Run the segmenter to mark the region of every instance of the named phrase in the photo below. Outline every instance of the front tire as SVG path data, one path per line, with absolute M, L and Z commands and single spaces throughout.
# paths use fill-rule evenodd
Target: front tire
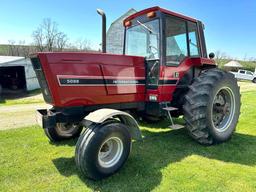
M 254 83 L 256 83 L 256 78 L 255 78 L 251 81 Z
M 78 137 L 83 129 L 83 127 L 81 124 L 77 123 L 78 124 L 72 123 L 57 123 L 55 127 L 45 128 L 44 130 L 46 135 L 52 142 L 56 142 L 73 138 Z
M 184 118 L 186 123 L 186 127 L 188 131 L 192 138 L 201 144 L 208 145 L 224 142 L 230 139 L 236 127 L 240 113 L 240 94 L 238 85 L 236 80 L 232 74 L 223 71 L 218 69 L 211 69 L 201 74 L 198 78 L 195 79 L 195 80 L 191 86 L 190 85 L 189 91 L 185 97 L 185 103 L 183 107 L 184 114 Z
M 127 126 L 121 123 L 114 122 L 107 122 L 102 124 L 98 124 L 90 127 L 80 136 L 76 146 L 75 158 L 78 169 L 86 176 L 94 180 L 102 179 L 111 175 L 118 171 L 124 164 L 128 157 L 131 149 L 131 137 Z

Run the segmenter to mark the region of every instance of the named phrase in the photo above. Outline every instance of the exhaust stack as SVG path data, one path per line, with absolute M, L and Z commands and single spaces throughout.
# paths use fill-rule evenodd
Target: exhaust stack
M 102 16 L 102 52 L 105 53 L 106 53 L 106 16 L 103 10 L 99 9 L 97 9 L 97 13 Z

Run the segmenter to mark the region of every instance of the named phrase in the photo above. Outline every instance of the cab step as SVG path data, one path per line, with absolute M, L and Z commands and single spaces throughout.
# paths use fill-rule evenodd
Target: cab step
M 175 124 L 168 126 L 168 127 L 174 130 L 176 130 L 184 128 L 186 126 L 179 124 Z
M 171 107 L 165 106 L 167 107 L 162 108 L 162 109 L 167 111 L 168 117 L 171 123 L 170 127 L 169 125 L 168 127 L 174 130 L 176 130 L 181 129 L 185 127 L 184 125 L 176 124 L 174 124 L 171 114 L 171 111 L 177 111 L 178 109 L 179 108 Z
M 174 111 L 178 110 L 178 108 L 172 107 L 167 107 L 163 108 L 163 110 L 170 111 Z

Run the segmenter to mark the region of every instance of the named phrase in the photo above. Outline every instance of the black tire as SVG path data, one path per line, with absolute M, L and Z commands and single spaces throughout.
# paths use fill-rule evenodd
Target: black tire
M 46 128 L 44 130 L 46 135 L 52 142 L 56 142 L 65 140 L 77 137 L 79 136 L 83 129 L 83 126 L 80 124 L 74 124 L 62 123 L 58 123 L 57 122 L 56 127 Z
M 109 176 L 113 174 L 119 170 L 123 166 L 127 159 L 129 155 L 131 148 L 131 137 L 127 126 L 121 123 L 111 122 L 104 122 L 106 123 L 94 125 L 90 127 L 80 136 L 78 141 L 76 145 L 75 158 L 77 167 L 85 176 L 94 180 L 99 180 Z M 101 150 L 104 148 L 106 141 L 110 141 L 114 138 L 117 138 L 121 141 L 123 148 L 114 162 L 116 162 L 112 165 L 109 165 L 109 167 L 102 165 L 100 155 Z M 111 153 L 105 157 L 111 159 L 110 155 Z M 116 157 L 113 151 L 114 158 Z
M 0 83 L 0 98 L 2 94 L 2 85 Z
M 162 120 L 161 117 L 157 117 L 149 115 L 142 115 L 142 120 L 147 123 L 157 123 L 161 121 Z
M 255 78 L 251 81 L 254 83 L 256 83 L 256 78 Z
M 225 72 L 219 69 L 211 69 L 204 72 L 198 77 L 197 77 L 189 88 L 189 91 L 185 97 L 185 102 L 183 106 L 184 117 L 186 124 L 186 128 L 192 138 L 201 144 L 208 145 L 224 142 L 230 139 L 236 127 L 240 113 L 240 104 L 241 106 L 239 88 L 237 84 L 237 80 L 234 78 L 233 74 Z M 221 99 L 217 97 L 222 97 L 222 102 L 226 102 L 223 106 L 217 102 L 216 104 L 216 99 Z M 219 113 L 222 117 L 220 119 Z M 212 114 L 217 114 L 215 116 Z

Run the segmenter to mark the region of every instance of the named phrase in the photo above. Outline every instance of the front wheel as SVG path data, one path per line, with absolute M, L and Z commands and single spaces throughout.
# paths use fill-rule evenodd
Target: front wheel
M 121 123 L 106 122 L 106 123 L 100 124 L 90 127 L 80 136 L 78 141 L 76 147 L 75 157 L 77 166 L 84 175 L 94 180 L 98 180 L 109 176 L 113 174 L 119 170 L 123 165 L 127 159 L 129 155 L 131 148 L 131 137 L 127 126 Z
M 186 127 L 191 137 L 201 144 L 210 145 L 215 143 L 219 143 L 224 142 L 231 138 L 232 135 L 235 130 L 238 120 L 240 112 L 240 94 L 238 85 L 236 80 L 232 74 L 223 71 L 218 69 L 212 69 L 205 72 L 195 79 L 192 85 L 190 86 L 189 91 L 185 97 L 185 103 L 183 107 L 184 111 L 184 118 L 186 123 Z
M 256 78 L 255 78 L 251 81 L 254 83 L 256 83 Z

